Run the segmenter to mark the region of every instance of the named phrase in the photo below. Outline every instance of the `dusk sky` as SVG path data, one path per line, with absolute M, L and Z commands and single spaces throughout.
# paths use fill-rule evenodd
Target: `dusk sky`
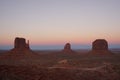
M 77 49 L 86 48 L 90 48 L 90 47 L 92 43 L 95 39 L 105 39 L 109 42 L 110 48 L 120 48 L 120 0 L 0 0 L 0 49 L 9 49 L 13 48 L 14 44 L 14 41 L 15 37 L 21 37 L 25 38 L 30 41 L 30 45 L 32 49 L 59 49 L 63 48 L 64 44 L 68 42 L 70 42 L 72 46 L 72 48 Z

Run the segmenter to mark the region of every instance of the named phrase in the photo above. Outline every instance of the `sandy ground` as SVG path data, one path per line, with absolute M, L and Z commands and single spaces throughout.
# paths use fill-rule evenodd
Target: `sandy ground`
M 77 51 L 74 53 L 63 53 L 60 51 L 43 51 L 25 52 L 17 53 L 5 52 L 1 52 L 4 54 L 0 54 L 0 80 L 120 80 L 120 53 L 117 49 L 117 51 L 115 51 L 114 55 L 88 55 L 86 51 L 81 51 L 83 52 Z

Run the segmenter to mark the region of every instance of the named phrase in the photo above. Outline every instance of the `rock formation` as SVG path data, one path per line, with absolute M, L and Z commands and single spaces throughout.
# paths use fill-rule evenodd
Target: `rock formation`
M 29 45 L 29 39 L 26 44 L 26 40 L 27 39 L 23 38 L 16 37 L 14 41 L 14 48 L 12 50 L 11 49 L 9 53 L 11 53 L 22 54 L 20 53 L 25 54 L 30 53 L 28 54 L 33 53 L 32 49 L 31 51 Z
M 111 53 L 108 48 L 108 42 L 104 39 L 96 39 L 92 44 L 92 51 L 90 51 L 94 54 L 111 54 Z
M 23 38 L 16 37 L 14 43 L 14 49 L 29 49 L 29 40 L 27 44 L 26 42 L 27 41 Z
M 26 42 L 27 41 L 23 38 L 16 37 L 14 43 L 14 49 L 29 49 L 29 40 L 27 44 Z
M 24 38 L 22 38 L 16 37 L 14 41 L 14 48 L 7 52 L 5 53 L 7 54 L 2 55 L 7 58 L 18 59 L 23 59 L 26 58 L 24 59 L 29 58 L 35 58 L 39 57 L 38 54 L 37 54 L 30 49 L 29 44 L 29 39 L 26 43 L 26 39 Z
M 99 39 L 95 40 L 92 44 L 92 50 L 108 50 L 108 44 L 106 40 L 104 39 Z
M 71 46 L 70 43 L 66 43 L 64 47 L 64 48 L 63 52 L 68 53 L 74 52 L 71 50 Z

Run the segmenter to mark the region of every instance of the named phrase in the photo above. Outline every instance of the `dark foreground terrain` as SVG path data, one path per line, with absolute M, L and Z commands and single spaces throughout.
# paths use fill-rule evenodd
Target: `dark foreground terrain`
M 110 64 L 108 68 L 108 66 L 104 66 L 97 68 L 87 68 L 89 69 L 85 68 L 81 69 L 82 68 L 39 68 L 34 66 L 32 67 L 33 66 L 28 67 L 22 66 L 11 66 L 1 65 L 0 68 L 0 80 L 120 80 L 120 67 L 116 66 L 111 66 Z
M 113 55 L 92 55 L 84 54 L 87 52 L 81 52 L 77 51 L 76 53 L 65 53 L 54 51 L 37 51 L 32 54 L 31 52 L 30 54 L 26 52 L 24 53 L 10 54 L 12 53 L 4 53 L 0 54 L 0 80 L 120 80 L 120 52 L 118 51 Z

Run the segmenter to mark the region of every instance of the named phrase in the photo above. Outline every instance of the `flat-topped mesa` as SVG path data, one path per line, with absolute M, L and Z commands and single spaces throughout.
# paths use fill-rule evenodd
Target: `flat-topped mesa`
M 74 51 L 71 50 L 71 44 L 70 43 L 66 43 L 64 47 L 64 48 L 63 52 L 68 53 L 66 52 L 70 53 Z
M 92 44 L 92 52 L 91 50 L 92 54 L 113 54 L 110 50 L 109 52 L 108 46 L 108 42 L 104 39 L 96 39 Z
M 39 55 L 35 53 L 30 49 L 29 44 L 29 39 L 26 43 L 26 39 L 24 38 L 16 37 L 14 41 L 14 48 L 9 51 L 8 51 L 6 55 L 10 56 L 12 58 L 16 58 L 14 59 L 19 58 L 26 58 L 29 57 L 27 58 L 31 57 L 30 58 L 33 56 L 36 57 Z M 28 57 L 26 57 L 26 56 L 27 56 Z
M 14 41 L 14 49 L 30 49 L 29 46 L 29 40 L 26 44 L 26 40 L 27 39 L 23 38 L 16 37 Z
M 104 39 L 96 39 L 92 44 L 92 50 L 99 50 L 97 51 L 102 50 L 105 51 L 103 50 L 108 50 L 108 42 Z

